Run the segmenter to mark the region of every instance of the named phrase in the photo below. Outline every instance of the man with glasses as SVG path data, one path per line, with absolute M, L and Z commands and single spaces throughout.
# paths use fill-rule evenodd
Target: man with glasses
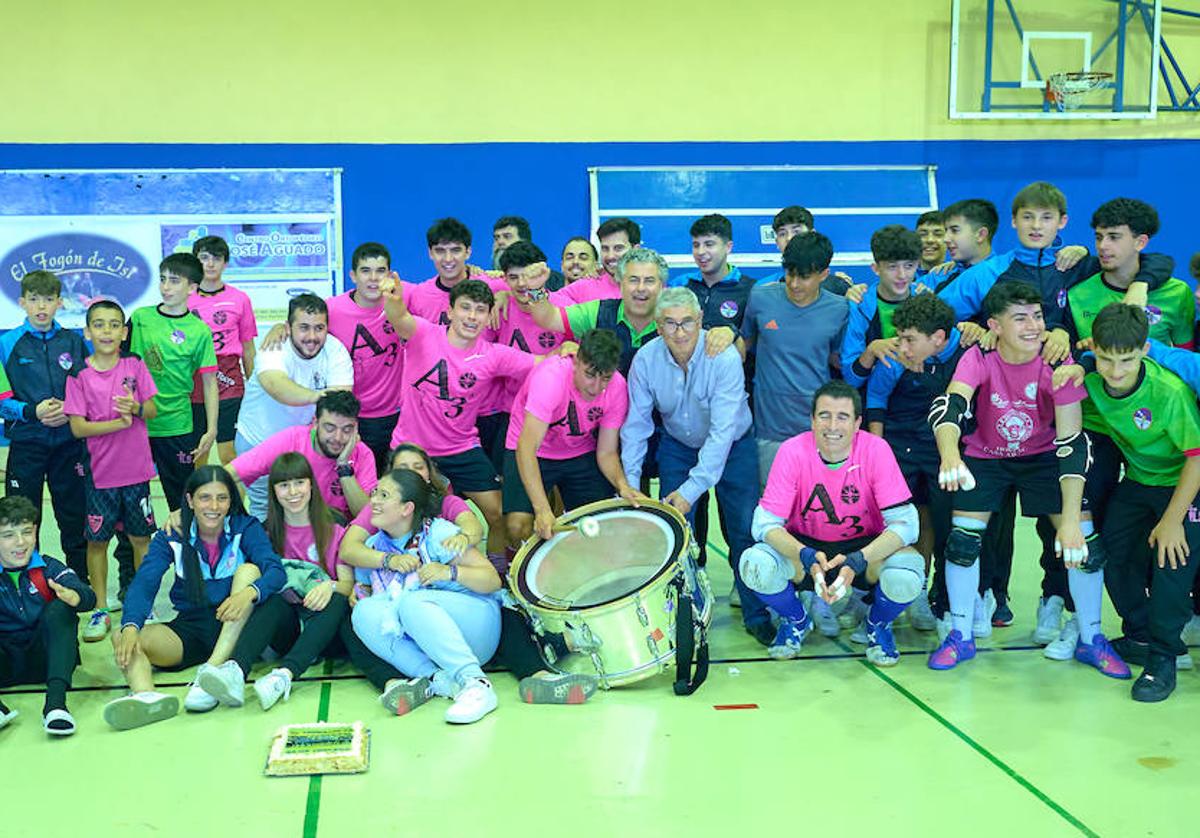
M 752 543 L 751 526 L 758 497 L 758 462 L 741 357 L 731 345 L 713 357 L 706 350 L 708 334 L 701 329 L 702 309 L 696 296 L 689 288 L 669 288 L 658 294 L 654 317 L 660 336 L 646 343 L 634 357 L 628 379 L 629 411 L 621 432 L 622 463 L 630 486 L 639 484 L 647 456 L 647 444 L 654 431 L 654 410 L 660 414 L 662 427 L 657 454 L 661 499 L 694 521 L 696 502 L 715 486 L 718 505 L 728 530 L 729 555 L 746 630 L 766 647 L 772 643 L 775 633 L 764 603 L 742 583 L 735 560 Z

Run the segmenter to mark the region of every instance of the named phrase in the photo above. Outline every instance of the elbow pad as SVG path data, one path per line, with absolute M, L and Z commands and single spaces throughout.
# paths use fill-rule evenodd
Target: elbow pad
M 935 432 L 942 425 L 951 424 L 958 428 L 961 435 L 964 420 L 970 417 L 970 409 L 966 399 L 959 393 L 945 393 L 934 398 L 932 402 L 928 416 L 930 426 Z
M 1085 480 L 1093 461 L 1090 438 L 1085 431 L 1080 431 L 1068 437 L 1055 439 L 1056 454 L 1058 461 L 1060 481 L 1072 478 Z

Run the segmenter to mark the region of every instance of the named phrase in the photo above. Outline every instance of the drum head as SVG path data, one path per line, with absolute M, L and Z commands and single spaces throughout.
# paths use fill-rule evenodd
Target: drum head
M 560 533 L 539 545 L 523 565 L 517 581 L 519 595 L 532 604 L 551 609 L 576 609 L 591 608 L 618 600 L 641 589 L 672 565 L 684 543 L 684 533 L 676 519 L 650 506 L 638 509 L 627 508 L 589 515 L 599 526 L 598 534 L 590 538 L 578 532 Z

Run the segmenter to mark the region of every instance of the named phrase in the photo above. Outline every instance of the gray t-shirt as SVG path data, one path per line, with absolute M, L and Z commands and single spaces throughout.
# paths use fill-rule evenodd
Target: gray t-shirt
M 823 289 L 815 301 L 802 308 L 788 299 L 784 283 L 757 285 L 751 294 L 742 325 L 742 335 L 752 347 L 755 358 L 754 397 L 754 415 L 757 438 L 781 441 L 811 429 L 812 393 L 830 378 L 829 359 L 840 351 L 849 311 L 847 300 Z

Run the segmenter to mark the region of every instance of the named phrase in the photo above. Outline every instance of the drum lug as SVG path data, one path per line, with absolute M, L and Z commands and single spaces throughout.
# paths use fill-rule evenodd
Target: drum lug
M 636 613 L 643 627 L 648 627 L 650 623 L 649 616 L 646 611 L 643 603 L 639 600 L 636 607 Z

